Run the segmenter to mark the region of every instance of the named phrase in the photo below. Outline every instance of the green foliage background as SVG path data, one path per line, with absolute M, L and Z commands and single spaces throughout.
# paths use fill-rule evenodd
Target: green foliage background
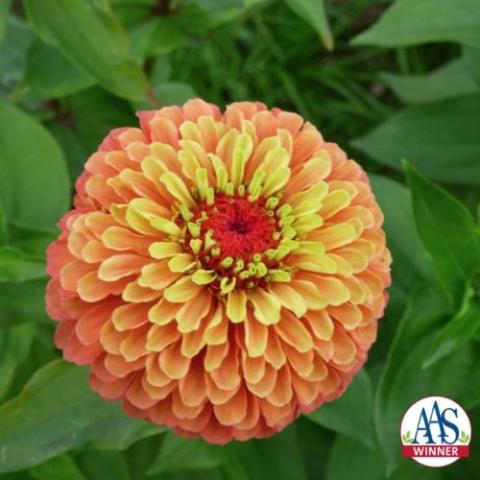
M 76 480 L 199 479 L 351 480 L 480 478 L 480 237 L 478 228 L 480 191 L 480 1 L 472 0 L 178 0 L 0 0 L 0 479 Z M 185 441 L 153 425 L 127 418 L 118 407 L 100 400 L 87 386 L 87 371 L 61 361 L 52 341 L 54 326 L 43 310 L 45 247 L 57 234 L 54 223 L 70 205 L 73 183 L 88 156 L 111 128 L 135 124 L 134 110 L 182 102 L 197 95 L 222 106 L 237 100 L 256 100 L 298 112 L 317 126 L 328 140 L 339 143 L 370 172 L 374 190 L 385 213 L 385 226 L 394 260 L 390 303 L 367 364 L 341 399 L 325 406 L 269 440 L 211 446 L 201 441 Z M 473 421 L 472 456 L 444 469 L 427 469 L 401 457 L 399 429 L 400 416 L 413 401 L 430 394 L 447 395 L 463 404 Z

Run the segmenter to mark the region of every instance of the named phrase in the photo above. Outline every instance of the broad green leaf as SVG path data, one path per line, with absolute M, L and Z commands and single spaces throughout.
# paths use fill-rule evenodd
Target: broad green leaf
M 138 122 L 129 103 L 119 99 L 99 88 L 91 88 L 78 93 L 64 100 L 63 105 L 70 121 L 64 125 L 56 121 L 48 122 L 48 126 L 63 147 L 66 154 L 71 178 L 75 180 L 81 172 L 88 157 L 96 150 L 103 139 L 112 129 L 127 126 L 137 126 Z M 146 104 L 146 108 L 152 108 Z
M 86 442 L 99 441 L 106 436 L 112 436 L 113 432 L 121 438 L 125 436 L 124 431 L 129 432 L 139 424 L 147 425 L 146 422 L 129 418 L 121 410 L 119 404 L 114 404 L 104 401 L 91 390 L 87 384 L 88 370 L 60 360 L 52 362 L 38 370 L 18 396 L 3 405 L 0 409 L 0 444 L 2 448 L 2 461 L 0 465 L 0 472 L 6 472 L 30 467 Z
M 470 75 L 476 82 L 478 87 L 480 88 L 480 48 L 470 47 L 464 47 L 463 51 L 463 55 L 465 63 Z
M 382 124 L 366 135 L 352 142 L 354 146 L 381 163 L 398 170 L 402 170 L 401 159 L 406 158 L 427 176 L 434 180 L 447 183 L 480 186 L 480 137 L 478 133 L 478 119 L 480 115 L 480 95 L 458 97 L 431 104 L 410 107 L 391 116 Z
M 465 59 L 461 58 L 452 61 L 432 72 L 422 75 L 401 75 L 390 73 L 383 73 L 382 78 L 393 91 L 404 103 L 415 104 L 427 103 L 444 100 L 448 98 L 476 93 L 480 91 L 479 85 L 475 82 L 470 73 Z
M 88 480 L 105 480 L 109 479 L 116 480 L 136 480 L 130 474 L 127 462 L 121 452 L 113 451 L 102 451 L 86 450 L 81 452 L 80 453 L 76 460 Z
M 92 77 L 80 71 L 73 66 L 58 49 L 37 39 L 28 50 L 26 60 L 26 67 L 24 79 L 25 87 L 25 93 L 29 99 L 38 100 L 42 100 L 54 98 L 60 98 L 77 92 L 93 85 L 94 81 Z
M 480 46 L 480 15 L 478 15 L 478 0 L 397 0 L 372 27 L 356 36 L 351 43 L 355 45 L 372 45 L 384 47 L 391 47 L 406 46 L 431 42 L 442 42 L 446 41 L 459 42 L 467 45 Z
M 351 437 L 372 448 L 374 440 L 373 429 L 373 420 L 372 415 L 373 411 L 372 388 L 368 373 L 362 368 L 344 394 L 338 399 L 333 402 L 325 404 L 308 416 L 309 419 L 327 428 Z
M 328 462 L 325 480 L 384 480 L 384 466 L 381 452 L 377 449 L 370 449 L 363 444 L 356 440 L 344 435 L 337 435 Z
M 132 444 L 128 449 L 123 452 L 126 457 L 131 474 L 134 479 L 141 478 L 146 475 L 148 469 L 159 453 L 164 438 L 164 434 L 160 434 L 152 437 L 144 438 Z M 164 474 L 157 475 L 162 479 Z
M 45 311 L 45 299 L 44 301 L 46 282 L 46 278 L 39 279 L 22 282 L 0 282 L 0 329 L 2 330 L 26 322 L 45 322 L 50 320 Z
M 58 237 L 58 233 L 57 229 L 36 228 L 32 228 L 15 221 L 12 221 L 7 224 L 8 243 L 13 246 L 19 249 L 26 254 L 39 258 L 45 258 L 46 250 L 47 246 Z
M 2 0 L 4 1 L 0 3 L 0 44 L 2 43 L 5 32 L 6 26 L 8 19 L 9 14 L 11 5 L 12 4 L 12 0 Z
M 469 341 L 473 339 L 476 333 L 480 332 L 480 301 L 478 294 L 473 287 L 469 285 L 462 305 L 460 309 L 456 314 L 440 331 L 435 338 L 429 352 L 424 361 L 423 367 L 426 368 L 465 345 Z
M 384 228 L 387 235 L 387 244 L 393 256 L 392 271 L 393 283 L 396 287 L 400 286 L 405 292 L 410 292 L 415 286 L 424 281 L 432 281 L 433 275 L 431 262 L 416 232 L 410 196 L 407 188 L 395 181 L 383 176 L 371 174 L 370 178 L 374 194 L 384 214 Z
M 8 242 L 7 224 L 6 221 L 5 216 L 1 207 L 0 208 L 0 246 L 6 245 Z
M 277 480 L 307 480 L 306 471 L 302 456 L 302 452 L 298 444 L 303 440 L 298 436 L 295 423 L 278 434 L 264 440 L 253 440 L 246 442 L 240 442 L 233 444 L 231 448 L 236 458 L 246 474 L 248 479 Z
M 448 193 L 432 183 L 406 163 L 406 174 L 412 197 L 412 203 L 418 233 L 425 247 L 431 255 L 438 277 L 453 306 L 458 306 L 463 297 L 465 288 L 472 275 L 480 268 L 480 238 L 478 228 L 472 216 L 463 204 Z
M 179 437 L 172 433 L 167 433 L 164 438 L 161 449 L 158 455 L 152 463 L 149 469 L 149 475 L 166 472 L 189 470 L 202 470 L 215 468 L 228 461 L 226 453 L 221 446 L 210 444 L 201 439 L 190 439 L 186 440 Z
M 84 476 L 72 458 L 68 454 L 63 454 L 48 460 L 48 461 L 36 466 L 29 470 L 30 475 L 37 480 L 87 480 L 87 477 Z
M 0 92 L 11 95 L 15 98 L 18 94 L 17 90 L 24 74 L 26 52 L 35 38 L 29 26 L 26 22 L 11 15 L 6 23 L 3 41 L 0 45 Z M 1 6 L 5 3 L 0 1 Z
M 197 95 L 193 89 L 189 84 L 178 82 L 164 82 L 158 84 L 153 87 L 157 98 L 158 98 L 163 105 L 180 105 L 184 103 L 188 100 L 196 97 Z
M 57 46 L 74 65 L 92 77 L 102 86 L 116 95 L 132 100 L 140 101 L 147 99 L 148 83 L 140 65 L 130 55 L 128 40 L 121 25 L 108 8 L 101 7 L 94 0 L 50 0 L 47 10 L 42 3 L 35 0 L 23 0 L 27 15 L 34 28 L 42 39 Z
M 27 323 L 0 331 L 0 403 L 4 401 L 8 394 L 14 379 L 19 369 L 28 357 L 36 331 L 36 325 L 33 323 Z
M 325 478 L 325 473 L 328 459 L 336 434 L 332 431 L 326 429 L 307 419 L 307 417 L 302 416 L 295 421 L 294 428 L 307 479 L 312 480 Z
M 185 40 L 185 36 L 183 32 L 173 20 L 174 17 L 157 17 L 152 19 L 145 23 L 135 26 L 129 33 L 133 51 L 141 58 L 145 58 L 162 54 L 168 53 L 182 45 Z
M 15 248 L 7 246 L 2 246 L 0 249 L 0 282 L 20 282 L 42 278 L 45 276 L 45 265 L 43 261 L 30 257 L 19 250 Z
M 0 169 L 2 173 L 0 177 L 0 205 L 3 209 L 7 220 L 14 220 L 33 227 L 53 227 L 59 218 L 68 208 L 70 196 L 70 187 L 65 163 L 61 150 L 49 132 L 35 120 L 12 105 L 0 100 Z
M 325 9 L 324 0 L 285 0 L 288 6 L 300 17 L 310 25 L 319 35 L 326 49 L 330 51 L 333 50 L 334 45 L 334 41 Z

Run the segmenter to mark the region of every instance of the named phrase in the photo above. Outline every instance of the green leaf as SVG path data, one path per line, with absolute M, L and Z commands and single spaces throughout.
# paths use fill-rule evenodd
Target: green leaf
M 82 473 L 72 458 L 66 454 L 62 454 L 47 461 L 29 470 L 30 475 L 34 478 L 38 480 L 88 480 Z
M 201 439 L 192 439 L 186 440 L 179 437 L 172 433 L 167 433 L 164 438 L 161 449 L 158 455 L 152 463 L 149 469 L 149 475 L 167 472 L 189 470 L 202 470 L 216 468 L 229 460 L 221 446 L 210 444 Z
M 32 323 L 19 325 L 12 328 L 0 331 L 0 402 L 3 402 L 7 396 L 10 388 L 19 369 L 28 357 L 36 331 L 36 325 Z
M 383 73 L 382 78 L 393 91 L 404 103 L 415 104 L 427 103 L 444 100 L 448 98 L 471 94 L 479 92 L 479 85 L 475 82 L 470 73 L 467 65 L 465 59 L 460 58 L 452 61 L 432 72 L 422 75 L 399 75 L 391 73 Z
M 86 74 L 91 76 L 102 86 L 116 95 L 132 100 L 141 101 L 147 99 L 148 83 L 144 74 L 138 63 L 130 55 L 128 40 L 120 24 L 109 9 L 102 6 L 93 0 L 50 0 L 47 10 L 42 3 L 35 0 L 23 0 L 28 18 L 39 35 L 43 40 L 60 48 L 68 59 Z
M 101 451 L 87 450 L 81 452 L 77 458 L 77 462 L 88 479 L 89 480 L 105 480 L 109 479 L 120 480 L 130 480 L 131 478 L 128 465 L 122 453 L 115 451 Z
M 4 1 L 0 3 L 0 44 L 2 43 L 5 32 L 6 27 L 12 2 L 12 0 L 4 0 Z
M 324 405 L 306 417 L 315 422 L 327 428 L 351 437 L 372 448 L 374 442 L 372 413 L 373 411 L 372 388 L 369 376 L 363 368 L 357 375 L 346 391 L 338 400 Z
M 165 82 L 158 84 L 153 87 L 156 95 L 159 99 L 163 105 L 180 105 L 184 103 L 188 100 L 196 97 L 197 95 L 193 89 L 189 84 L 178 82 Z
M 370 179 L 375 196 L 384 214 L 384 228 L 387 235 L 387 244 L 394 260 L 392 264 L 392 272 L 393 282 L 396 287 L 400 286 L 405 292 L 410 292 L 419 284 L 425 281 L 431 281 L 434 276 L 430 259 L 416 232 L 412 206 L 408 189 L 399 183 L 384 176 L 370 174 Z
M 144 23 L 135 26 L 129 33 L 132 49 L 136 54 L 142 58 L 168 53 L 182 45 L 185 40 L 185 36 L 176 23 L 175 24 L 171 17 L 156 17 Z
M 371 449 L 356 440 L 344 435 L 338 435 L 335 440 L 328 462 L 327 469 L 326 480 L 384 480 L 384 470 L 383 459 L 381 453 L 378 449 Z
M 20 282 L 42 278 L 45 276 L 45 266 L 43 261 L 30 257 L 14 247 L 4 246 L 0 248 L 0 282 Z
M 431 42 L 452 41 L 474 46 L 480 46 L 480 15 L 478 15 L 478 0 L 397 0 L 372 27 L 356 36 L 351 43 L 355 45 L 372 45 L 384 47 L 390 47 L 407 46 Z
M 98 146 L 105 136 L 114 128 L 138 125 L 138 121 L 135 117 L 130 104 L 113 96 L 104 90 L 95 87 L 82 91 L 66 99 L 62 102 L 65 117 L 70 121 L 62 123 L 56 121 L 48 122 L 48 126 L 61 144 L 66 152 L 71 179 L 75 179 L 81 172 L 88 157 L 97 150 Z M 152 107 L 146 105 L 147 109 Z
M 28 50 L 26 60 L 26 67 L 24 79 L 25 87 L 25 93 L 29 99 L 38 100 L 42 100 L 67 96 L 89 87 L 95 83 L 92 77 L 80 71 L 74 67 L 56 47 L 47 44 L 37 39 Z
M 49 132 L 35 120 L 13 106 L 0 100 L 0 163 L 2 174 L 0 178 L 0 204 L 8 220 L 15 220 L 30 226 L 42 228 L 54 226 L 58 219 L 68 208 L 70 196 L 70 186 L 65 163 L 61 150 Z
M 406 163 L 406 174 L 411 192 L 416 225 L 418 233 L 425 247 L 431 255 L 438 277 L 445 291 L 453 306 L 458 306 L 463 297 L 466 285 L 475 271 L 480 268 L 480 238 L 478 228 L 471 214 L 464 205 L 448 193 L 432 183 Z
M 468 286 L 463 304 L 457 313 L 440 331 L 436 336 L 434 340 L 431 348 L 423 363 L 423 367 L 426 368 L 465 345 L 468 341 L 472 340 L 477 332 L 480 331 L 480 303 L 477 292 L 470 286 Z
M 8 243 L 13 246 L 21 250 L 27 254 L 39 258 L 45 258 L 46 247 L 58 237 L 58 229 L 31 228 L 18 222 L 12 221 L 8 223 L 7 228 Z
M 0 45 L 0 92 L 15 98 L 18 93 L 16 89 L 18 88 L 24 74 L 25 64 L 25 56 L 27 51 L 35 37 L 27 23 L 11 15 L 6 24 L 3 41 Z M 6 2 L 0 2 L 3 6 Z
M 333 50 L 334 45 L 334 41 L 325 9 L 324 0 L 285 0 L 287 4 L 296 14 L 310 25 L 319 35 L 326 49 L 330 51 Z
M 236 443 L 231 446 L 232 450 L 246 474 L 246 479 L 279 480 L 307 480 L 306 471 L 303 461 L 302 452 L 299 446 L 303 439 L 298 434 L 295 423 L 278 434 L 264 440 L 251 440 L 247 442 Z
M 406 158 L 431 179 L 442 182 L 465 185 L 480 185 L 480 137 L 478 133 L 478 119 L 480 115 L 480 95 L 454 98 L 433 104 L 413 106 L 393 115 L 367 135 L 352 142 L 354 146 L 381 163 L 398 170 L 402 170 L 401 159 Z
M 125 438 L 125 431 L 129 432 L 140 424 L 148 426 L 145 422 L 129 418 L 121 410 L 119 404 L 114 404 L 104 401 L 91 390 L 87 384 L 88 370 L 59 360 L 47 364 L 36 372 L 19 396 L 9 401 L 0 408 L 0 444 L 2 448 L 2 461 L 0 465 L 0 472 L 6 472 L 30 467 L 70 449 L 92 441 L 99 441 L 106 436 Z
M 0 329 L 8 328 L 26 322 L 45 322 L 50 320 L 46 313 L 44 300 L 46 283 L 46 278 L 40 278 L 19 283 L 17 282 L 0 282 Z

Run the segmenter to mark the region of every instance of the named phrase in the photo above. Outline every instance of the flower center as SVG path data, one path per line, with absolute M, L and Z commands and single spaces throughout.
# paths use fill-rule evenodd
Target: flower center
M 248 262 L 252 260 L 253 255 L 263 252 L 270 248 L 275 248 L 279 242 L 273 238 L 277 227 L 276 219 L 267 212 L 264 199 L 260 199 L 252 203 L 242 197 L 230 197 L 226 195 L 216 196 L 216 200 L 212 206 L 200 205 L 201 212 L 206 212 L 209 218 L 202 223 L 202 231 L 206 234 L 210 229 L 212 238 L 217 241 L 220 252 L 220 259 L 231 257 Z

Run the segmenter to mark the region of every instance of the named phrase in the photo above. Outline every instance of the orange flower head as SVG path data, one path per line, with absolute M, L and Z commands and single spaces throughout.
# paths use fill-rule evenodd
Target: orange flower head
M 217 107 L 196 98 L 181 107 L 174 106 L 138 113 L 141 128 L 123 128 L 112 131 L 88 160 L 76 186 L 75 207 L 60 220 L 61 235 L 48 249 L 48 271 L 51 276 L 46 297 L 49 314 L 58 322 L 55 339 L 66 360 L 90 366 L 90 386 L 106 399 L 121 400 L 127 413 L 176 430 L 181 435 L 202 437 L 212 443 L 266 437 L 281 430 L 300 415 L 340 396 L 365 361 L 386 303 L 391 259 L 382 229 L 383 216 L 373 196 L 366 173 L 334 143 L 325 142 L 316 128 L 296 114 L 267 108 L 261 103 L 242 102 L 229 105 L 223 114 Z

